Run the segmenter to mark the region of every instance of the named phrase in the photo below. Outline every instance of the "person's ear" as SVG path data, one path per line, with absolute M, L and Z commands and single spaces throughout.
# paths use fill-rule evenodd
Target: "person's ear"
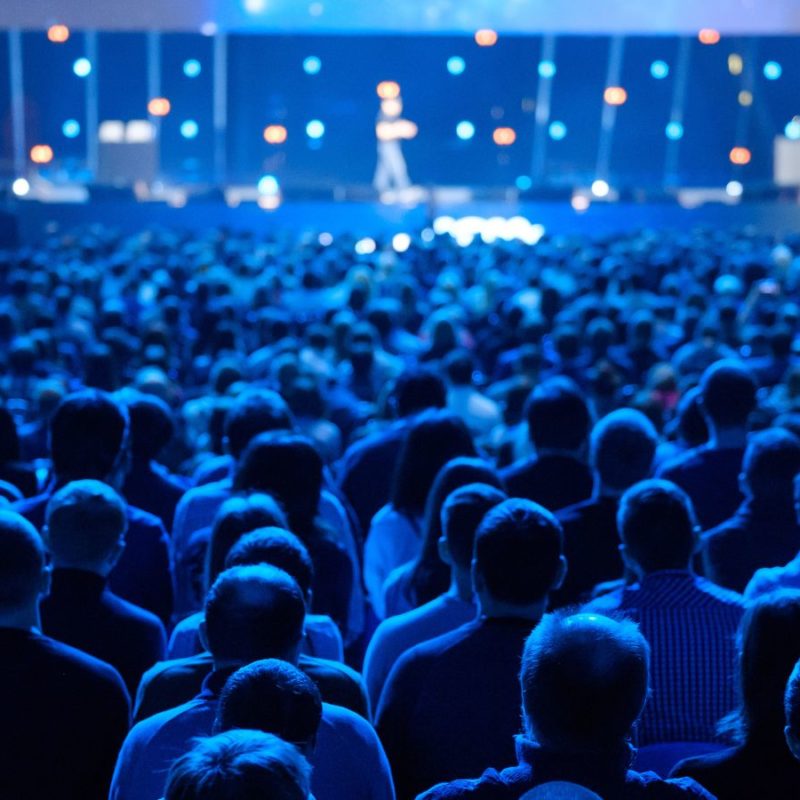
M 447 565 L 451 567 L 453 566 L 453 561 L 449 546 L 445 536 L 441 536 L 438 540 L 437 545 L 438 553 L 442 561 Z
M 209 648 L 207 634 L 207 626 L 204 618 L 200 623 L 198 627 L 198 637 L 202 646 L 204 651 L 209 652 Z
M 551 587 L 551 592 L 560 589 L 563 584 L 567 574 L 568 564 L 566 557 L 562 554 L 559 559 L 559 566 L 555 578 Z

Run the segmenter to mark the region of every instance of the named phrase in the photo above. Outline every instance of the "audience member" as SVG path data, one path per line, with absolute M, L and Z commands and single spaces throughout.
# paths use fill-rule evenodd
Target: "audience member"
M 784 699 L 784 708 L 786 725 L 784 731 L 786 742 L 795 759 L 800 761 L 800 660 L 795 665 L 787 683 Z

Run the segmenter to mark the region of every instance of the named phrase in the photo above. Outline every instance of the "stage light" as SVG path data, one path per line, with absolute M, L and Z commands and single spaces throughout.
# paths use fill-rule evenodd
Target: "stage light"
M 199 60 L 195 59 L 187 59 L 183 65 L 183 72 L 186 77 L 191 78 L 197 77 L 201 74 L 202 66 Z
M 280 187 L 277 179 L 274 175 L 266 174 L 258 181 L 257 188 L 261 195 L 270 196 L 277 196 L 280 192 Z
M 381 81 L 377 86 L 376 90 L 378 97 L 384 100 L 389 99 L 394 99 L 400 96 L 400 87 L 398 83 L 394 81 Z
M 325 133 L 325 125 L 319 120 L 310 120 L 306 126 L 306 133 L 309 138 L 317 140 L 323 137 Z
M 592 193 L 595 197 L 604 198 L 608 196 L 610 191 L 609 184 L 605 180 L 599 179 L 593 182 L 591 188 Z
M 324 12 L 324 7 L 323 3 L 319 2 L 314 2 L 309 5 L 309 15 L 313 17 L 317 17 L 321 16 Z
M 684 130 L 683 124 L 677 121 L 672 121 L 667 124 L 665 131 L 667 138 L 673 141 L 677 141 L 683 138 Z
M 66 25 L 60 24 L 56 24 L 48 27 L 47 36 L 48 40 L 53 43 L 64 43 L 69 39 L 70 31 Z
M 22 197 L 26 196 L 30 190 L 30 185 L 27 179 L 21 177 L 14 180 L 12 184 L 12 191 L 15 196 Z
M 455 76 L 460 75 L 464 72 L 466 67 L 465 60 L 459 56 L 452 56 L 447 61 L 447 69 L 450 74 Z
M 763 68 L 764 77 L 769 80 L 778 80 L 782 74 L 782 67 L 777 61 L 768 61 Z
M 319 234 L 318 239 L 319 244 L 324 247 L 328 247 L 333 243 L 334 239 L 330 232 L 323 232 Z
M 729 156 L 731 163 L 738 165 L 746 165 L 750 163 L 752 156 L 751 151 L 745 147 L 734 147 L 730 152 Z
M 604 94 L 604 100 L 608 105 L 615 106 L 622 106 L 627 100 L 627 92 L 623 87 L 611 86 L 605 89 Z
M 743 186 L 741 182 L 737 181 L 730 181 L 726 186 L 726 192 L 730 197 L 737 198 L 741 197 L 743 193 Z
M 737 53 L 731 53 L 728 57 L 728 69 L 731 75 L 737 76 L 742 74 L 743 70 L 743 60 L 741 55 Z
M 590 206 L 590 200 L 587 196 L 580 194 L 572 196 L 571 205 L 574 210 L 579 213 L 582 213 L 588 210 Z
M 669 65 L 664 60 L 655 60 L 650 67 L 650 73 L 653 78 L 659 80 L 667 78 L 670 70 Z
M 522 175 L 518 176 L 515 182 L 516 186 L 520 191 L 524 192 L 530 190 L 533 184 L 532 179 L 526 175 Z
M 509 127 L 499 127 L 494 130 L 493 135 L 493 141 L 499 146 L 511 146 L 516 140 L 516 133 L 514 129 Z
M 477 44 L 482 47 L 490 47 L 496 44 L 498 40 L 498 35 L 493 29 L 481 29 L 476 32 L 474 37 Z
M 792 119 L 785 127 L 784 132 L 786 137 L 791 140 L 800 140 L 800 115 Z
M 48 145 L 42 144 L 32 146 L 30 153 L 30 158 L 32 162 L 39 164 L 45 164 L 50 163 L 53 159 L 53 149 Z
M 267 4 L 265 0 L 243 0 L 243 6 L 245 11 L 250 14 L 262 14 L 266 9 Z
M 205 21 L 200 27 L 200 31 L 201 35 L 208 37 L 215 36 L 218 31 L 218 26 L 215 22 L 211 21 Z
M 546 79 L 550 79 L 555 76 L 557 71 L 556 64 L 550 60 L 544 60 L 538 63 L 538 72 L 539 76 Z
M 367 237 L 360 240 L 355 244 L 355 252 L 359 255 L 368 255 L 374 253 L 377 247 L 376 242 L 372 239 Z
M 752 105 L 753 101 L 753 93 L 747 90 L 741 90 L 738 95 L 738 101 L 740 105 L 744 107 L 748 107 Z
M 264 140 L 269 144 L 276 145 L 282 144 L 286 142 L 288 135 L 287 129 L 282 125 L 270 125 L 264 128 L 263 135 Z
M 257 203 L 260 208 L 267 211 L 273 211 L 280 207 L 281 203 L 281 199 L 280 194 L 275 194 L 273 195 L 262 195 L 258 198 Z
M 76 76 L 83 78 L 88 76 L 92 70 L 92 65 L 88 58 L 82 57 L 75 60 L 73 64 L 73 71 Z
M 69 119 L 64 122 L 62 126 L 62 133 L 66 138 L 73 139 L 80 135 L 81 127 L 78 121 L 73 119 Z
M 306 57 L 303 61 L 303 69 L 306 74 L 311 75 L 316 75 L 321 71 L 322 63 L 320 58 L 314 55 Z
M 698 36 L 699 41 L 704 45 L 714 45 L 718 44 L 721 38 L 719 31 L 711 28 L 704 28 L 699 31 Z
M 411 244 L 411 237 L 406 233 L 399 233 L 394 235 L 392 242 L 392 246 L 396 253 L 401 253 L 406 252 L 409 248 Z
M 182 122 L 180 126 L 180 132 L 182 137 L 186 139 L 192 139 L 196 138 L 199 132 L 199 127 L 196 121 L 190 119 Z
M 166 98 L 162 97 L 151 98 L 148 104 L 147 108 L 150 115 L 158 117 L 165 117 L 170 113 L 171 107 L 170 101 Z
M 548 130 L 550 138 L 556 141 L 562 141 L 566 136 L 568 131 L 566 125 L 560 121 L 554 121 L 550 123 Z
M 473 123 L 465 120 L 458 123 L 456 127 L 456 134 L 458 138 L 465 141 L 472 139 L 475 134 L 475 127 Z
M 420 235 L 421 240 L 426 243 L 430 243 L 434 241 L 435 237 L 435 233 L 433 229 L 429 227 L 425 227 L 422 231 Z

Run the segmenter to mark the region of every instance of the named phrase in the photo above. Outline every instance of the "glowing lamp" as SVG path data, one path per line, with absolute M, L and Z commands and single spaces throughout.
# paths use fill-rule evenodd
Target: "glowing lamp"
M 166 98 L 162 97 L 151 98 L 148 104 L 147 108 L 150 115 L 158 117 L 165 117 L 170 113 L 171 107 L 170 101 Z
M 497 32 L 491 29 L 481 29 L 476 32 L 474 37 L 477 44 L 482 47 L 490 47 L 495 45 L 498 40 L 498 36 Z
M 70 31 L 66 25 L 60 24 L 49 26 L 47 33 L 48 40 L 53 43 L 64 43 L 69 39 Z
M 277 145 L 285 143 L 287 139 L 288 135 L 286 127 L 282 125 L 268 125 L 263 132 L 263 138 L 268 144 Z
M 494 130 L 493 135 L 493 141 L 499 146 L 511 146 L 516 140 L 517 136 L 515 130 L 509 127 L 499 127 Z
M 388 99 L 394 99 L 400 96 L 400 87 L 398 83 L 394 81 L 381 81 L 377 86 L 377 93 L 378 97 L 385 100 Z
M 52 148 L 48 145 L 44 144 L 40 144 L 32 147 L 30 151 L 30 158 L 33 163 L 40 164 L 46 164 L 51 162 L 54 156 Z
M 704 28 L 699 31 L 698 38 L 701 44 L 706 45 L 714 45 L 718 44 L 721 38 L 719 31 L 711 28 Z
M 627 92 L 623 87 L 610 86 L 605 89 L 604 94 L 604 101 L 611 106 L 622 106 L 627 100 Z
M 731 163 L 738 165 L 746 165 L 750 163 L 752 156 L 751 151 L 745 147 L 734 147 L 730 152 L 729 156 Z

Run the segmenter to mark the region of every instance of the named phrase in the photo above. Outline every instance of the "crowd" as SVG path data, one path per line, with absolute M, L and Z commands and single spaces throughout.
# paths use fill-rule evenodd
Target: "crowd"
M 800 236 L 778 240 L 746 230 L 644 231 L 599 239 L 544 237 L 537 245 L 500 241 L 455 242 L 426 229 L 401 253 L 381 239 L 369 254 L 349 236 L 150 231 L 131 236 L 94 226 L 0 255 L 0 793 L 2 800 L 324 800 L 793 799 L 800 794 Z

